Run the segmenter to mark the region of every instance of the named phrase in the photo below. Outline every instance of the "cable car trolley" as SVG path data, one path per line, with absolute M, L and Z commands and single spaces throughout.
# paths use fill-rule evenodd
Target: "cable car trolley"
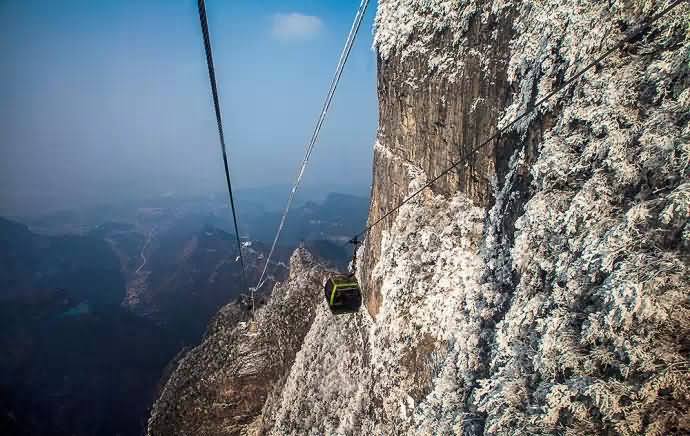
M 346 275 L 334 275 L 327 278 L 324 286 L 325 296 L 330 309 L 333 314 L 353 313 L 358 311 L 362 301 L 361 291 L 358 282 L 354 276 Z
M 358 311 L 362 302 L 362 295 L 360 286 L 355 276 L 356 268 L 356 254 L 359 242 L 356 237 L 349 241 L 353 246 L 352 274 L 335 274 L 328 276 L 324 282 L 324 292 L 327 303 L 332 313 L 337 314 L 354 313 Z

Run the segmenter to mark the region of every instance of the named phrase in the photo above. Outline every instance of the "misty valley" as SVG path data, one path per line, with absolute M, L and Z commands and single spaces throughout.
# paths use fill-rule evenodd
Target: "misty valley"
M 23 222 L 0 217 L 0 354 L 0 434 L 83 435 L 138 435 L 144 430 L 150 408 L 177 357 L 199 343 L 210 321 L 224 304 L 238 321 L 248 319 L 249 302 L 242 280 L 224 198 L 183 198 L 163 196 L 132 204 L 111 205 L 24 218 Z M 289 216 L 295 224 L 280 244 L 269 267 L 268 280 L 255 296 L 258 305 L 264 304 L 275 282 L 286 279 L 288 258 L 297 246 L 304 246 L 336 270 L 345 268 L 351 252 L 343 243 L 356 227 L 365 223 L 368 204 L 367 198 L 334 193 L 316 201 L 301 201 Z M 271 195 L 257 191 L 246 194 L 260 200 L 251 208 L 245 207 L 241 237 L 250 286 L 257 281 L 281 213 L 264 204 Z

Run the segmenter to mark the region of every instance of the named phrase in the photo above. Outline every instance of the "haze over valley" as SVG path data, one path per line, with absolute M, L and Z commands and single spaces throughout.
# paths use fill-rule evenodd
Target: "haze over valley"
M 3 434 L 81 435 L 134 434 L 141 432 L 161 379 L 178 354 L 198 343 L 218 310 L 227 303 L 237 320 L 246 320 L 250 306 L 238 259 L 225 196 L 181 198 L 175 195 L 165 195 L 138 202 L 65 211 L 27 218 L 27 224 L 0 217 L 0 347 L 8 351 L 0 360 L 0 409 Z M 264 304 L 275 281 L 286 279 L 288 257 L 297 246 L 305 246 L 336 268 L 345 268 L 351 251 L 342 244 L 357 226 L 364 226 L 368 203 L 366 198 L 332 192 L 313 202 L 302 196 L 288 218 L 294 223 L 282 239 L 269 268 L 268 280 L 255 297 L 259 307 Z M 255 286 L 280 217 L 279 205 L 273 200 L 281 189 L 274 187 L 238 193 L 244 205 L 241 238 L 250 285 Z

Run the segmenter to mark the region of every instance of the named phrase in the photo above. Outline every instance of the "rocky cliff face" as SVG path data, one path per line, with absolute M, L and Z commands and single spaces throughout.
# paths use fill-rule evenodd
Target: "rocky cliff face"
M 256 417 L 243 431 L 253 434 L 660 434 L 690 433 L 690 299 L 690 224 L 690 94 L 688 6 L 687 2 L 654 24 L 646 34 L 621 48 L 510 130 L 400 209 L 368 235 L 360 257 L 360 280 L 365 284 L 367 309 L 350 316 L 332 317 L 322 303 L 301 308 L 310 319 L 296 329 L 299 351 L 273 376 L 276 383 L 252 410 Z M 376 23 L 376 47 L 379 60 L 380 129 L 375 150 L 374 179 L 369 220 L 374 220 L 527 109 L 640 22 L 666 5 L 660 1 L 510 2 L 380 0 Z M 201 434 L 230 434 L 220 426 Z M 321 292 L 315 281 L 309 295 L 318 299 Z M 235 361 L 227 358 L 221 367 L 232 367 Z M 171 427 L 169 434 L 186 434 Z
M 203 342 L 183 357 L 165 384 L 160 397 L 153 408 L 148 427 L 148 435 L 194 434 L 201 435 L 239 434 L 246 430 L 260 412 L 269 393 L 280 386 L 300 347 L 304 336 L 311 326 L 317 305 L 322 302 L 322 294 L 318 291 L 325 271 L 306 250 L 298 249 L 290 260 L 290 274 L 286 282 L 277 284 L 267 305 L 258 310 L 254 327 L 247 324 L 248 313 L 238 313 L 234 304 L 224 307 L 212 323 Z
M 377 220 L 409 194 L 409 178 L 407 165 L 411 164 L 428 176 L 435 176 L 453 163 L 468 155 L 470 151 L 495 133 L 500 112 L 509 97 L 510 88 L 507 82 L 507 72 L 512 31 L 511 13 L 483 13 L 475 3 L 463 7 L 457 2 L 412 2 L 380 1 L 376 22 L 376 45 L 378 60 L 379 129 L 374 155 L 374 170 L 370 222 Z M 464 165 L 438 180 L 433 187 L 434 192 L 450 195 L 460 189 L 478 205 L 486 207 L 492 202 L 491 178 L 505 159 L 506 152 L 500 141 L 494 141 Z M 363 277 L 370 291 L 367 302 L 370 314 L 375 317 L 381 307 L 380 282 L 371 274 L 379 259 L 383 231 L 390 230 L 394 220 L 393 216 L 368 234 L 363 266 Z

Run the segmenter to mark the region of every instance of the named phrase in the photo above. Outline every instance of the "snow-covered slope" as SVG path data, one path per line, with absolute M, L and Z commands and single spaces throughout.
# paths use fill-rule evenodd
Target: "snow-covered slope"
M 689 175 L 688 5 L 681 5 L 642 39 L 624 47 L 473 160 L 479 180 L 466 183 L 457 174 L 402 208 L 380 233 L 368 238 L 364 263 L 374 260 L 364 279 L 377 302 L 370 312 L 333 321 L 324 310 L 319 312 L 276 405 L 268 403 L 263 416 L 273 434 L 641 434 L 680 434 L 690 431 L 688 357 L 690 332 L 688 251 Z M 644 17 L 659 9 L 664 3 L 538 2 L 419 2 L 382 0 L 376 20 L 380 67 L 386 92 L 380 92 L 381 112 L 396 111 L 392 119 L 383 117 L 376 150 L 375 188 L 371 218 L 444 168 L 434 159 L 465 150 L 456 143 L 431 147 L 441 137 L 453 137 L 464 122 L 491 122 L 491 115 L 473 115 L 479 106 L 498 115 L 492 128 L 503 126 L 551 90 Z M 504 97 L 470 84 L 478 79 L 505 82 L 512 92 Z M 509 55 L 500 60 L 504 49 L 477 37 L 476 31 L 491 33 L 498 39 L 510 32 Z M 454 87 L 476 89 L 472 103 Z M 489 185 L 489 201 L 479 191 Z M 497 26 L 510 21 L 510 30 Z
M 245 433 L 285 435 L 358 434 L 595 434 L 690 434 L 690 86 L 690 6 L 685 2 L 654 24 L 645 35 L 622 47 L 571 86 L 406 205 L 370 233 L 361 249 L 359 269 L 367 307 L 355 315 L 332 317 L 322 300 L 315 304 L 314 317 L 292 362 L 277 380 Z M 542 1 L 380 0 L 376 23 L 380 118 L 369 220 L 374 220 L 529 107 L 646 18 L 667 5 L 666 1 Z M 232 434 L 220 427 L 203 434 Z
M 147 434 L 164 436 L 177 434 L 191 435 L 239 434 L 248 428 L 260 412 L 267 396 L 274 389 L 279 389 L 284 375 L 290 367 L 314 318 L 316 305 L 322 301 L 321 293 L 313 290 L 319 288 L 325 271 L 308 252 L 299 248 L 291 257 L 289 278 L 275 286 L 268 304 L 256 311 L 255 326 L 238 321 L 244 317 L 237 314 L 237 305 L 231 304 L 223 308 L 211 324 L 202 343 L 184 356 L 163 386 L 160 397 L 153 406 Z
M 381 278 L 383 306 L 374 322 L 365 311 L 355 316 L 333 318 L 324 306 L 317 311 L 317 316 L 275 405 L 269 402 L 264 410 L 264 421 L 274 434 L 393 434 L 404 429 L 434 432 L 442 428 L 451 429 L 462 424 L 465 373 L 476 369 L 479 359 L 478 334 L 480 330 L 482 258 L 479 253 L 482 232 L 483 210 L 475 206 L 461 193 L 449 199 L 430 194 L 418 203 L 403 207 L 391 231 L 384 235 L 381 259 L 375 274 Z

